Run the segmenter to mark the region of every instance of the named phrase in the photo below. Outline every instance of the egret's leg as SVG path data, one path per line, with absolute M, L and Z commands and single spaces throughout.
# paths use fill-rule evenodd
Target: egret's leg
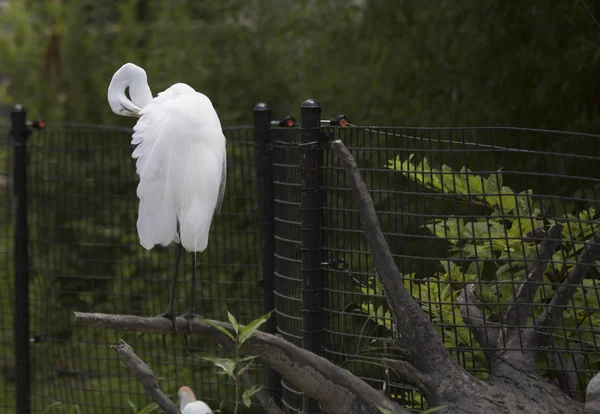
M 189 305 L 188 310 L 186 314 L 182 315 L 187 320 L 188 324 L 188 333 L 184 334 L 184 342 L 185 348 L 188 353 L 191 353 L 189 346 L 188 340 L 188 336 L 191 335 L 192 329 L 192 320 L 195 316 L 194 303 L 195 290 L 196 260 L 196 252 L 192 252 L 192 264 L 191 287 L 191 291 L 189 297 Z
M 187 313 L 183 315 L 188 321 L 188 328 L 191 334 L 192 329 L 191 325 L 191 321 L 194 317 L 195 313 L 195 309 L 194 305 L 195 301 L 195 290 L 196 268 L 196 254 L 197 253 L 193 252 L 192 261 L 191 287 L 189 298 L 189 305 Z
M 176 245 L 176 259 L 174 275 L 172 281 L 169 302 L 167 311 L 159 315 L 172 321 L 174 332 L 177 332 L 176 317 L 173 310 L 176 293 L 177 284 L 178 270 L 182 252 L 182 246 L 179 242 Z
M 182 252 L 182 246 L 179 242 L 176 245 L 176 260 L 174 276 L 173 277 L 171 287 L 169 302 L 167 311 L 157 316 L 162 317 L 169 319 L 172 323 L 174 332 L 177 333 L 176 318 L 173 310 L 176 293 L 176 289 L 179 264 Z M 163 349 L 167 354 L 166 347 L 166 335 L 162 335 L 162 341 Z M 139 335 L 140 339 L 144 334 L 143 333 Z

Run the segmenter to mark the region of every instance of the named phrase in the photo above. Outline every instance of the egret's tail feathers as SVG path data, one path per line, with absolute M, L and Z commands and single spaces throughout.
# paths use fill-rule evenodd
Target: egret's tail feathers
M 140 243 L 143 247 L 149 250 L 153 248 L 156 244 L 167 246 L 173 241 L 177 241 L 177 224 L 176 213 L 172 202 L 169 198 L 157 196 L 164 193 L 164 180 L 154 181 L 147 180 L 140 182 L 137 193 L 140 200 L 137 227 Z
M 180 215 L 180 230 L 181 244 L 187 251 L 194 252 L 202 252 L 207 248 L 210 228 L 214 211 L 214 206 L 208 206 L 196 198 L 191 204 L 187 210 Z

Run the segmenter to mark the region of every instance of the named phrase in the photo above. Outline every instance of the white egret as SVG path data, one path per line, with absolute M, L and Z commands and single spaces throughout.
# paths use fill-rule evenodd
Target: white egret
M 184 414 L 209 414 L 214 412 L 211 409 L 207 404 L 202 401 L 196 399 L 194 392 L 187 386 L 182 386 L 178 391 L 178 396 L 180 407 L 180 411 Z
M 226 143 L 219 118 L 209 98 L 183 83 L 176 83 L 153 98 L 144 69 L 131 63 L 125 63 L 113 76 L 108 89 L 108 102 L 114 114 L 139 118 L 133 129 L 132 144 L 137 145 L 132 155 L 136 162 L 136 169 L 140 179 L 137 191 L 139 202 L 137 229 L 141 245 L 148 250 L 159 244 L 165 246 L 176 242 L 176 266 L 172 282 L 168 310 L 160 315 L 171 320 L 176 331 L 175 316 L 173 310 L 178 270 L 182 247 L 193 254 L 190 301 L 188 311 L 184 316 L 190 321 L 194 313 L 194 303 L 196 252 L 203 252 L 207 247 L 210 227 L 214 214 L 220 207 L 224 195 L 226 174 Z M 125 94 L 128 88 L 131 99 Z

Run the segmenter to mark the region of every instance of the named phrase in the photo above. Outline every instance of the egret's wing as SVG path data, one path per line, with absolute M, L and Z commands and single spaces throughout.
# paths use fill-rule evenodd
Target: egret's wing
M 222 158 L 223 158 L 222 165 L 222 172 L 221 181 L 220 185 L 218 198 L 216 207 L 215 211 L 220 212 L 222 205 L 226 186 L 227 172 L 227 168 L 226 153 L 225 153 Z M 225 140 L 225 137 L 222 138 Z
M 134 130 L 132 143 L 138 145 L 133 153 L 140 180 L 138 191 L 140 206 L 138 221 L 138 232 L 142 246 L 152 248 L 154 244 L 168 244 L 177 239 L 176 226 L 179 220 L 179 237 L 184 248 L 189 251 L 203 251 L 207 247 L 209 230 L 215 209 L 223 198 L 226 164 L 225 141 L 219 119 L 209 99 L 186 85 L 176 84 L 161 94 L 142 109 L 140 119 Z
M 181 170 L 173 178 L 173 187 L 178 186 L 178 196 L 181 244 L 189 251 L 204 251 L 207 246 L 211 223 L 217 207 L 222 199 L 224 186 L 225 148 L 225 141 L 221 131 L 217 129 L 203 130 L 190 140 L 186 153 L 186 158 L 178 166 Z M 215 134 L 210 138 L 204 138 L 209 134 Z
M 136 169 L 140 179 L 137 190 L 137 194 L 140 200 L 138 215 L 137 227 L 141 245 L 147 249 L 153 248 L 155 244 L 167 245 L 174 241 L 178 241 L 177 230 L 177 218 L 175 206 L 172 197 L 170 197 L 167 178 L 173 158 L 172 149 L 169 144 L 170 138 L 170 133 L 173 121 L 164 107 L 167 103 L 165 97 L 159 96 L 142 109 L 140 118 L 134 129 L 132 144 L 137 144 L 132 156 L 136 161 Z

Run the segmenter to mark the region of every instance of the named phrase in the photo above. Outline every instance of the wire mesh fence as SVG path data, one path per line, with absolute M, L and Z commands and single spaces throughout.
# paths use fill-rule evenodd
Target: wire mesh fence
M 314 127 L 296 127 L 273 127 L 268 130 L 272 153 L 273 287 L 277 334 L 296 345 L 312 350 L 349 370 L 402 405 L 418 411 L 426 407 L 420 394 L 381 364 L 382 357 L 404 357 L 394 341 L 398 338 L 343 171 L 328 144 L 341 138 L 353 154 L 371 193 L 382 229 L 401 273 L 399 280 L 430 317 L 456 361 L 482 380 L 489 375 L 483 348 L 476 343 L 460 312 L 457 299 L 467 284 L 482 304 L 483 318 L 492 331 L 498 327 L 525 270 L 538 265 L 542 275 L 527 324 L 543 323 L 544 313 L 557 308 L 551 300 L 560 285 L 573 271 L 578 257 L 600 227 L 600 136 L 507 128 L 474 128 Z M 137 216 L 136 179 L 130 144 L 130 130 L 71 124 L 56 126 L 30 137 L 28 163 L 31 296 L 31 335 L 34 412 L 42 411 L 54 402 L 80 406 L 84 412 L 129 412 L 128 399 L 139 407 L 148 403 L 139 385 L 120 365 L 110 346 L 122 336 L 157 373 L 160 387 L 172 397 L 180 385 L 189 385 L 214 408 L 234 400 L 232 387 L 195 355 L 216 353 L 214 345 L 193 339 L 194 356 L 186 356 L 182 341 L 168 337 L 169 352 L 164 355 L 160 337 L 76 326 L 71 323 L 74 310 L 150 316 L 164 312 L 174 264 L 174 246 L 146 251 L 138 245 L 135 223 Z M 208 250 L 198 257 L 197 312 L 208 318 L 226 320 L 226 309 L 245 322 L 264 314 L 261 281 L 261 233 L 257 199 L 267 193 L 255 180 L 255 132 L 251 126 L 225 129 L 228 140 L 228 179 L 223 211 L 215 218 Z M 554 323 L 544 327 L 537 366 L 546 377 L 560 383 L 566 371 L 576 374 L 577 384 L 566 390 L 579 399 L 590 377 L 600 369 L 598 353 L 600 262 L 594 262 L 581 283 L 574 284 L 575 295 Z M 303 394 L 282 379 L 282 405 L 290 412 L 315 412 Z M 183 312 L 187 305 L 191 259 L 184 253 L 176 310 Z M 0 312 L 3 347 L 12 355 L 10 312 Z M 10 296 L 2 290 L 0 298 L 3 307 L 13 306 Z M 265 379 L 262 365 L 253 371 L 258 384 Z M 9 260 L 9 236 L 2 246 Z M 554 238 L 548 257 L 541 255 Z M 322 324 L 316 323 L 315 314 L 324 316 Z M 4 394 L 12 392 L 4 378 Z
M 561 282 L 568 276 L 585 244 L 599 229 L 600 180 L 597 172 L 600 167 L 600 139 L 596 136 L 504 128 L 438 129 L 346 128 L 331 131 L 352 150 L 372 196 L 384 234 L 401 272 L 404 285 L 435 324 L 447 347 L 461 365 L 484 380 L 488 373 L 482 350 L 466 327 L 457 305 L 458 294 L 466 284 L 474 284 L 477 297 L 483 302 L 485 321 L 493 331 L 515 293 L 526 265 L 540 261 L 541 244 L 533 234 L 555 223 L 562 225 L 557 245 L 547 262 L 542 262 L 543 277 L 533 301 L 529 324 L 536 323 Z M 324 150 L 327 203 L 325 208 L 328 258 L 334 266 L 328 272 L 329 322 L 327 356 L 342 364 L 401 402 L 416 409 L 422 408 L 420 397 L 410 391 L 380 365 L 381 357 L 394 352 L 392 342 L 396 335 L 351 196 L 344 184 L 344 174 L 331 150 Z M 554 340 L 545 342 L 537 364 L 546 377 L 556 379 L 564 369 L 577 372 L 578 388 L 571 393 L 581 394 L 592 375 L 598 370 L 599 296 L 597 281 L 600 262 L 596 263 L 576 292 L 556 326 L 545 332 Z
M 168 354 L 163 354 L 161 338 L 76 326 L 72 323 L 74 311 L 82 311 L 153 316 L 165 311 L 175 262 L 173 246 L 146 251 L 139 245 L 136 230 L 137 208 L 135 167 L 131 155 L 131 130 L 79 125 L 61 125 L 33 134 L 29 141 L 29 201 L 32 363 L 34 383 L 32 397 L 34 412 L 41 412 L 54 402 L 78 406 L 86 413 L 129 412 L 128 399 L 141 408 L 148 402 L 141 387 L 120 365 L 119 358 L 109 347 L 122 336 L 156 372 L 162 389 L 176 400 L 175 394 L 181 385 L 190 385 L 197 395 L 213 407 L 218 407 L 225 400 L 224 410 L 234 400 L 233 389 L 223 376 L 217 376 L 213 367 L 200 359 L 213 344 L 191 340 L 192 356 L 186 356 L 181 339 L 168 338 Z M 252 320 L 261 314 L 261 293 L 258 286 L 260 263 L 258 256 L 259 233 L 256 218 L 252 128 L 225 130 L 228 141 L 228 193 L 221 212 L 214 220 L 210 248 L 198 255 L 196 309 L 199 314 L 214 319 L 227 319 L 226 308 L 242 321 Z M 192 254 L 183 254 L 175 310 L 182 314 L 187 308 Z M 262 377 L 261 370 L 257 365 L 255 376 Z
M 481 346 L 475 342 L 459 311 L 457 299 L 464 285 L 474 284 L 477 297 L 483 302 L 484 316 L 491 329 L 497 328 L 528 264 L 540 262 L 540 231 L 556 223 L 563 227 L 549 261 L 542 263 L 543 277 L 533 301 L 528 325 L 541 322 L 540 318 L 561 283 L 573 269 L 577 258 L 599 227 L 600 161 L 600 137 L 590 135 L 504 128 L 416 129 L 365 127 L 338 128 L 322 127 L 324 224 L 322 241 L 326 316 L 325 357 L 346 368 L 403 405 L 418 410 L 425 408 L 422 397 L 381 364 L 382 357 L 402 357 L 402 351 L 393 345 L 397 335 L 379 283 L 350 190 L 345 186 L 345 174 L 327 143 L 338 137 L 351 149 L 372 196 L 384 234 L 402 274 L 400 281 L 429 315 L 454 358 L 471 373 L 485 380 L 489 372 Z M 289 340 L 301 344 L 302 320 L 300 232 L 306 229 L 300 218 L 299 131 L 289 131 L 282 139 L 280 131 L 274 134 L 275 157 L 276 251 L 278 331 Z M 544 331 L 549 340 L 541 341 L 538 368 L 551 380 L 560 381 L 564 372 L 576 373 L 577 389 L 565 389 L 580 400 L 588 380 L 598 371 L 599 293 L 597 284 L 600 262 L 596 262 L 574 295 L 556 325 Z M 300 396 L 284 393 L 285 404 L 300 412 Z

